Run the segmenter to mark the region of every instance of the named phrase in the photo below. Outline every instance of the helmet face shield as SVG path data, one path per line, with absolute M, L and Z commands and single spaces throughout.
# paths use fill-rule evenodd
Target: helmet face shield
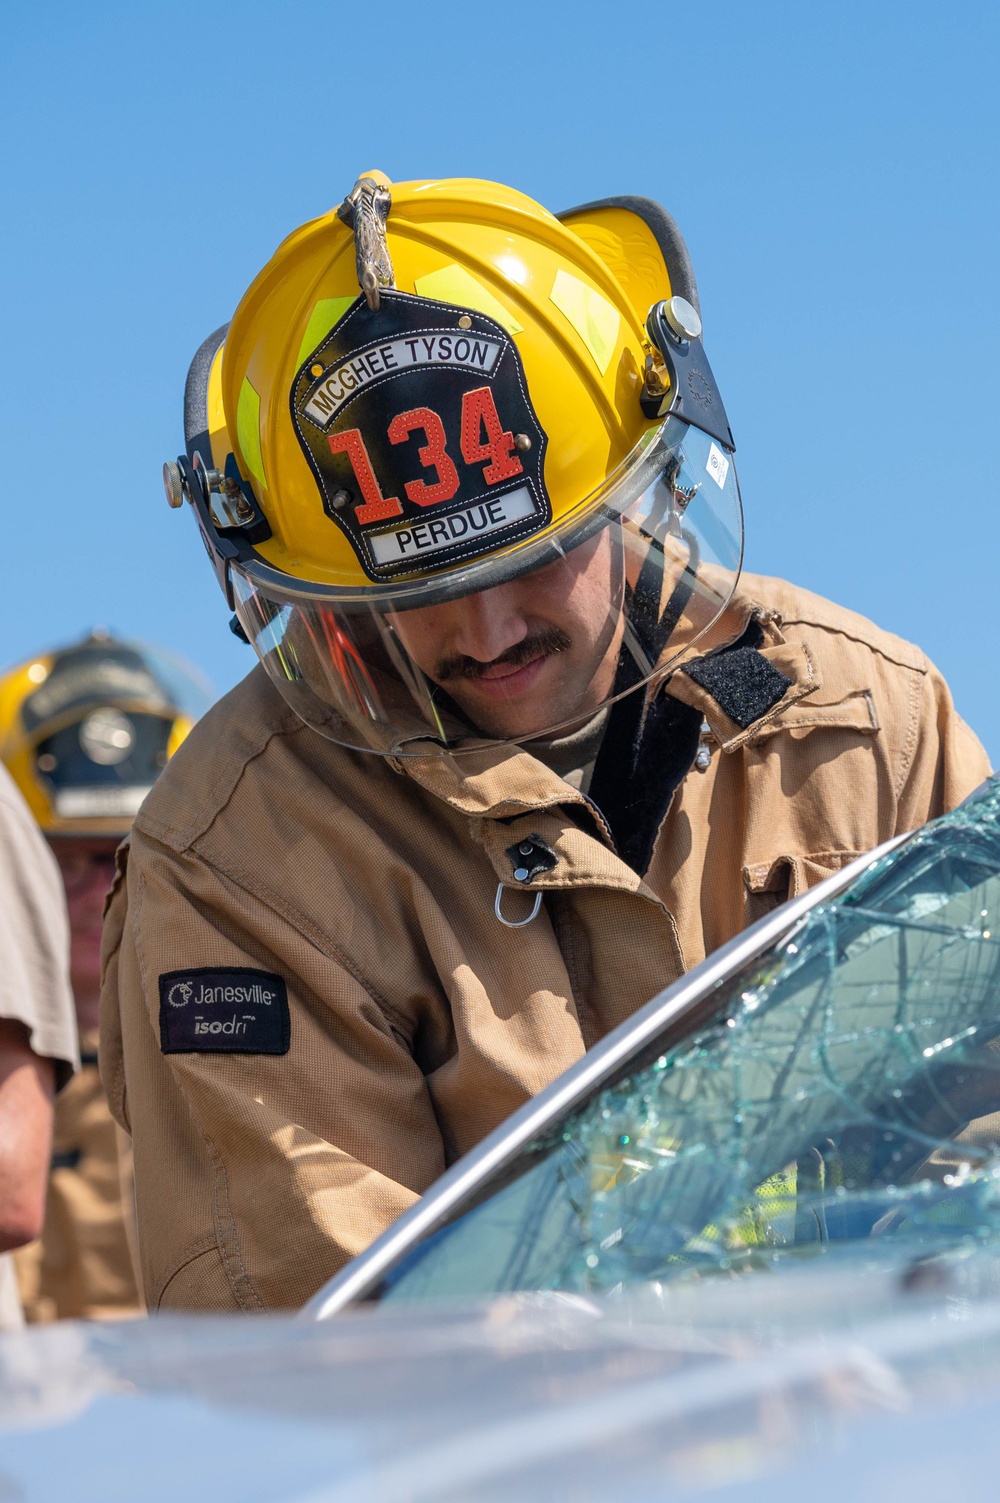
M 545 738 L 578 724 L 621 696 L 664 677 L 719 618 L 734 588 L 741 562 L 742 513 L 732 451 L 704 432 L 669 414 L 659 427 L 648 429 L 632 452 L 599 489 L 566 511 L 554 529 L 445 572 L 355 591 L 312 585 L 269 567 L 257 556 L 231 562 L 230 575 L 238 620 L 273 682 L 298 715 L 322 736 L 353 749 L 405 756 L 425 756 Z

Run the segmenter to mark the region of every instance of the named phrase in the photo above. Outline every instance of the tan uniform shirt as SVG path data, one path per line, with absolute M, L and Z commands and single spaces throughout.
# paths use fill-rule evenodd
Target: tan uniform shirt
M 22 797 L 6 769 L 0 763 L 0 1017 L 16 1020 L 26 1025 L 32 1050 L 39 1056 L 55 1061 L 57 1086 L 65 1085 L 79 1062 L 75 1015 L 69 980 L 69 932 L 62 883 L 58 867 Z M 16 1289 L 9 1259 L 3 1259 L 0 1271 L 0 1325 L 18 1323 L 21 1315 L 13 1294 Z
M 622 861 L 588 800 L 525 751 L 395 763 L 337 748 L 300 723 L 258 668 L 202 721 L 169 765 L 138 817 L 106 915 L 101 1065 L 113 1113 L 133 1136 L 142 1270 L 149 1306 L 254 1310 L 297 1305 L 413 1202 L 445 1167 L 668 983 L 762 912 L 882 841 L 951 807 L 988 775 L 985 752 L 954 711 L 944 682 L 921 652 L 855 615 L 778 581 L 747 578 L 738 605 L 757 609 L 763 635 L 734 694 L 708 692 L 712 674 L 675 672 L 666 690 L 708 722 L 704 771 L 690 770 L 672 798 L 643 877 Z M 540 840 L 555 859 L 518 891 L 518 846 Z M 539 890 L 545 901 L 527 928 L 503 928 L 493 913 L 498 884 L 509 917 L 526 917 Z
M 57 864 L 7 769 L 0 763 L 0 1004 L 0 1017 L 17 1020 L 27 1025 L 34 1054 L 55 1061 L 58 1084 L 63 1085 L 79 1064 L 75 1012 L 69 978 L 69 929 L 61 877 Z

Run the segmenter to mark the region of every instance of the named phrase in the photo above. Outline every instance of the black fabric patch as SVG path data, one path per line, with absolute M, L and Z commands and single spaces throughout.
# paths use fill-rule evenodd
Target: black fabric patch
M 728 717 L 744 731 L 775 705 L 786 693 L 793 681 L 762 656 L 758 649 L 764 637 L 758 623 L 753 621 L 740 640 L 728 648 L 723 648 L 684 665 L 683 672 L 707 691 Z
M 165 973 L 159 977 L 161 1049 L 162 1053 L 219 1052 L 258 1054 L 287 1054 L 290 1042 L 290 1019 L 285 980 L 278 975 L 248 968 L 201 968 Z
M 637 687 L 641 674 L 631 653 L 621 652 L 613 691 L 618 698 L 613 706 L 594 769 L 588 795 L 600 811 L 611 832 L 618 853 L 641 877 L 648 869 L 659 829 L 675 791 L 691 767 L 698 747 L 701 714 L 660 692 L 650 701 Z M 632 599 L 632 624 L 650 659 L 658 658 L 691 590 L 683 578 L 661 619 L 641 576 Z
M 657 834 L 673 794 L 691 767 L 699 743 L 701 713 L 661 692 L 645 707 L 643 694 L 637 691 L 614 704 L 592 776 L 589 793 L 610 828 L 619 856 L 641 876 L 648 870 Z

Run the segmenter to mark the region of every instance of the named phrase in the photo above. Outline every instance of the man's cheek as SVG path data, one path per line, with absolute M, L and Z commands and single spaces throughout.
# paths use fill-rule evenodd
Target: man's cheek
M 406 621 L 394 616 L 389 618 L 394 634 L 413 663 L 424 672 L 429 674 L 430 668 L 437 656 L 435 646 L 440 634 L 417 623 Z

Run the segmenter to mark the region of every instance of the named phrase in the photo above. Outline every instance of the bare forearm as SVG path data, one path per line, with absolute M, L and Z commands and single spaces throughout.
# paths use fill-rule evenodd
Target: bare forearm
M 51 1061 L 37 1057 L 30 1048 L 27 1029 L 21 1023 L 0 1019 L 0 1251 L 8 1251 L 37 1237 L 42 1227 L 51 1144 L 54 1071 Z

